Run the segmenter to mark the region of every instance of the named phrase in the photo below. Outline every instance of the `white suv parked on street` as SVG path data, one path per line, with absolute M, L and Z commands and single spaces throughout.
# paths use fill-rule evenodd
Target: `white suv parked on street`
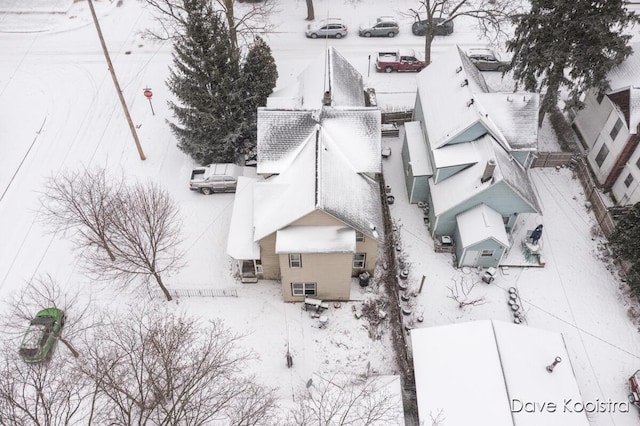
M 316 23 L 312 23 L 308 24 L 307 29 L 305 33 L 307 37 L 315 39 L 319 37 L 321 38 L 334 37 L 339 39 L 347 35 L 348 31 L 341 18 L 330 18 L 321 20 Z

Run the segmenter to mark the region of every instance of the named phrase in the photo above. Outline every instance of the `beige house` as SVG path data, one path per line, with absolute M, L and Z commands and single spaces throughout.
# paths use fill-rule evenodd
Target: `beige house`
M 361 76 L 331 47 L 320 64 L 314 64 L 300 76 L 294 89 L 275 93 L 269 101 L 269 107 L 258 109 L 257 173 L 262 179 L 240 177 L 234 203 L 227 250 L 228 254 L 237 261 L 240 277 L 243 282 L 254 282 L 260 279 L 281 280 L 284 301 L 298 301 L 308 297 L 330 300 L 349 300 L 352 278 L 365 271 L 373 273 L 377 259 L 379 245 L 383 239 L 383 221 L 378 177 L 381 171 L 380 111 L 364 105 L 364 92 Z

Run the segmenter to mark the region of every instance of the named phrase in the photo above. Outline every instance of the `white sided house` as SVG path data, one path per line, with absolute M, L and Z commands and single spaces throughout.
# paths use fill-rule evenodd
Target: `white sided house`
M 607 76 L 610 89 L 606 91 L 590 90 L 585 97 L 583 109 L 577 112 L 573 125 L 587 153 L 587 160 L 599 185 L 606 191 L 610 192 L 617 205 L 624 206 L 640 202 L 640 150 L 638 146 L 640 135 L 640 43 L 632 44 L 634 52 L 625 62 L 610 71 Z
M 411 342 L 419 419 L 421 424 L 442 424 L 448 426 L 490 425 L 497 426 L 589 426 L 584 403 L 580 393 L 562 334 L 525 326 L 490 320 L 482 320 L 457 324 L 411 329 Z M 439 419 L 441 423 L 432 420 Z
M 438 58 L 418 75 L 418 87 L 413 122 L 406 123 L 402 154 L 406 187 L 410 203 L 424 203 L 431 236 L 437 241 L 454 241 L 457 266 L 496 267 L 513 244 L 511 233 L 522 214 L 535 214 L 541 211 L 529 175 L 529 168 L 537 152 L 537 114 L 539 99 L 537 94 L 527 92 L 509 93 L 492 92 L 480 72 L 460 49 L 456 47 Z
M 365 94 L 360 74 L 332 47 L 326 55 L 300 75 L 294 87 L 273 94 L 266 107 L 258 110 L 257 173 L 265 179 L 239 178 L 233 210 L 227 252 L 237 261 L 242 282 L 254 282 L 260 279 L 281 280 L 284 301 L 300 301 L 307 297 L 329 300 L 349 300 L 352 278 L 367 270 L 372 275 L 377 260 L 379 244 L 383 241 L 383 219 L 378 176 L 381 172 L 381 119 L 379 109 L 365 107 Z

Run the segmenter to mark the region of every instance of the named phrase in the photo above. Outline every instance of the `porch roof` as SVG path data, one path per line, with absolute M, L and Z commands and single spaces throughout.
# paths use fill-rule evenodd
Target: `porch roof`
M 257 179 L 240 176 L 238 179 L 236 192 L 233 207 L 227 245 L 227 254 L 233 258 L 239 260 L 249 260 L 260 259 L 260 247 L 258 243 L 254 241 L 253 208 L 253 187 Z
M 429 157 L 427 152 L 427 148 L 421 126 L 419 121 L 405 123 L 405 134 L 409 155 L 410 162 L 413 176 L 429 176 L 433 175 L 433 171 L 429 161 Z

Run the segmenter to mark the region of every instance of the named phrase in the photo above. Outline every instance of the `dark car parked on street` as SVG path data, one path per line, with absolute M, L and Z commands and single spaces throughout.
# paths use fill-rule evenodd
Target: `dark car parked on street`
M 453 21 L 443 22 L 447 19 L 443 18 L 436 17 L 432 20 L 434 27 L 434 35 L 439 36 L 446 36 L 452 34 L 454 30 L 454 26 Z M 424 36 L 426 33 L 428 25 L 429 25 L 428 20 L 416 20 L 412 26 L 412 34 L 419 36 Z
M 375 23 L 367 25 L 361 25 L 359 28 L 359 36 L 364 37 L 380 36 L 383 37 L 393 37 L 399 33 L 399 27 L 397 21 L 394 17 L 386 16 L 382 16 L 377 18 Z

